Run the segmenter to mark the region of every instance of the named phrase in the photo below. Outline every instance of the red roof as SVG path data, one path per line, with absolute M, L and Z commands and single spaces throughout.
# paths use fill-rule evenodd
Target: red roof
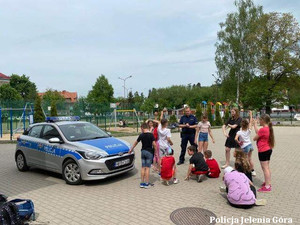
M 63 91 L 59 93 L 66 99 L 71 99 L 69 100 L 73 103 L 77 101 L 77 92 L 69 92 L 65 90 L 63 90 Z
M 2 73 L 0 73 L 0 79 L 3 79 L 10 80 L 10 77 L 5 75 Z
M 64 90 L 60 92 L 59 93 L 66 99 L 64 100 L 69 100 L 69 102 L 73 103 L 77 102 L 77 92 L 69 92 L 65 90 Z M 45 93 L 38 93 L 38 95 L 42 97 Z

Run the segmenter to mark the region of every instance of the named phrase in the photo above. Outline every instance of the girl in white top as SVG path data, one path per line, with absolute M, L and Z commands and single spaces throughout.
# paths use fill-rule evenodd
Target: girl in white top
M 194 143 L 198 143 L 198 152 L 201 152 L 203 155 L 208 148 L 208 134 L 209 134 L 211 138 L 213 143 L 215 143 L 212 133 L 211 129 L 211 125 L 206 114 L 202 116 L 202 121 L 198 123 L 196 130 L 195 139 Z
M 158 136 L 158 142 L 159 150 L 158 148 L 159 154 L 158 153 L 159 158 L 159 162 L 163 156 L 165 156 L 169 147 L 173 145 L 173 143 L 171 139 L 171 131 L 168 127 L 168 120 L 164 118 L 163 119 L 164 113 L 164 111 L 161 112 L 160 121 L 156 120 L 154 120 L 152 121 L 158 124 L 157 130 Z M 160 169 L 160 162 L 159 163 L 159 171 Z
M 241 130 L 237 132 L 235 139 L 235 140 L 240 146 L 240 147 L 246 155 L 247 153 L 249 163 L 250 163 L 252 174 L 252 176 L 256 176 L 256 174 L 254 170 L 254 165 L 252 159 L 252 152 L 254 149 L 251 142 L 251 132 L 253 120 L 252 115 L 252 111 L 249 112 L 250 120 L 249 122 L 248 119 L 243 119 L 241 123 Z

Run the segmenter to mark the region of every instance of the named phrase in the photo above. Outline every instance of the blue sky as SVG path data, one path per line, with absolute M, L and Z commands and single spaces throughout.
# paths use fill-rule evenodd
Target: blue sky
M 42 0 L 0 0 L 0 48 L 1 52 L 0 61 L 0 72 L 10 76 L 12 73 L 28 75 L 37 85 L 40 92 L 50 88 L 60 90 L 77 91 L 81 97 L 87 94 L 99 75 L 104 74 L 115 89 L 115 96 L 123 96 L 122 82 L 118 77 L 134 76 L 126 82 L 126 86 L 134 91 L 144 92 L 147 96 L 149 88 L 154 87 L 158 88 L 177 84 L 200 83 L 204 85 L 211 85 L 214 81 L 212 75 L 216 70 L 214 61 L 215 47 L 219 23 L 225 20 L 227 14 L 235 10 L 232 0 L 166 0 L 162 1 L 138 0 Z M 284 12 L 291 12 L 300 22 L 300 1 L 296 0 L 257 0 L 254 2 L 263 5 L 265 12 L 275 11 Z

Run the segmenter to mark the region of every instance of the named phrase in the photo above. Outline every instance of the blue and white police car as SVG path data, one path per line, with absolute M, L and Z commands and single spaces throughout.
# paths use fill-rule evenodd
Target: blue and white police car
M 130 144 L 122 140 L 115 138 L 91 123 L 79 121 L 80 117 L 47 117 L 46 122 L 33 124 L 18 138 L 15 155 L 15 159 L 18 170 L 22 171 L 26 171 L 31 167 L 35 167 L 51 171 L 62 174 L 63 177 L 67 184 L 79 184 L 86 180 L 98 180 L 128 172 L 134 169 L 134 153 L 128 154 L 130 148 Z

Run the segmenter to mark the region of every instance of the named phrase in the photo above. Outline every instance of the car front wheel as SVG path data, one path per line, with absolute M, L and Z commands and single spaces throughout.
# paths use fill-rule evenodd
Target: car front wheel
M 74 160 L 70 159 L 63 164 L 63 169 L 62 173 L 63 177 L 67 184 L 73 185 L 77 185 L 82 183 L 81 175 L 80 173 L 80 169 L 78 165 Z
M 18 170 L 23 172 L 28 170 L 30 168 L 27 165 L 26 160 L 24 154 L 20 151 L 16 153 L 16 163 Z

